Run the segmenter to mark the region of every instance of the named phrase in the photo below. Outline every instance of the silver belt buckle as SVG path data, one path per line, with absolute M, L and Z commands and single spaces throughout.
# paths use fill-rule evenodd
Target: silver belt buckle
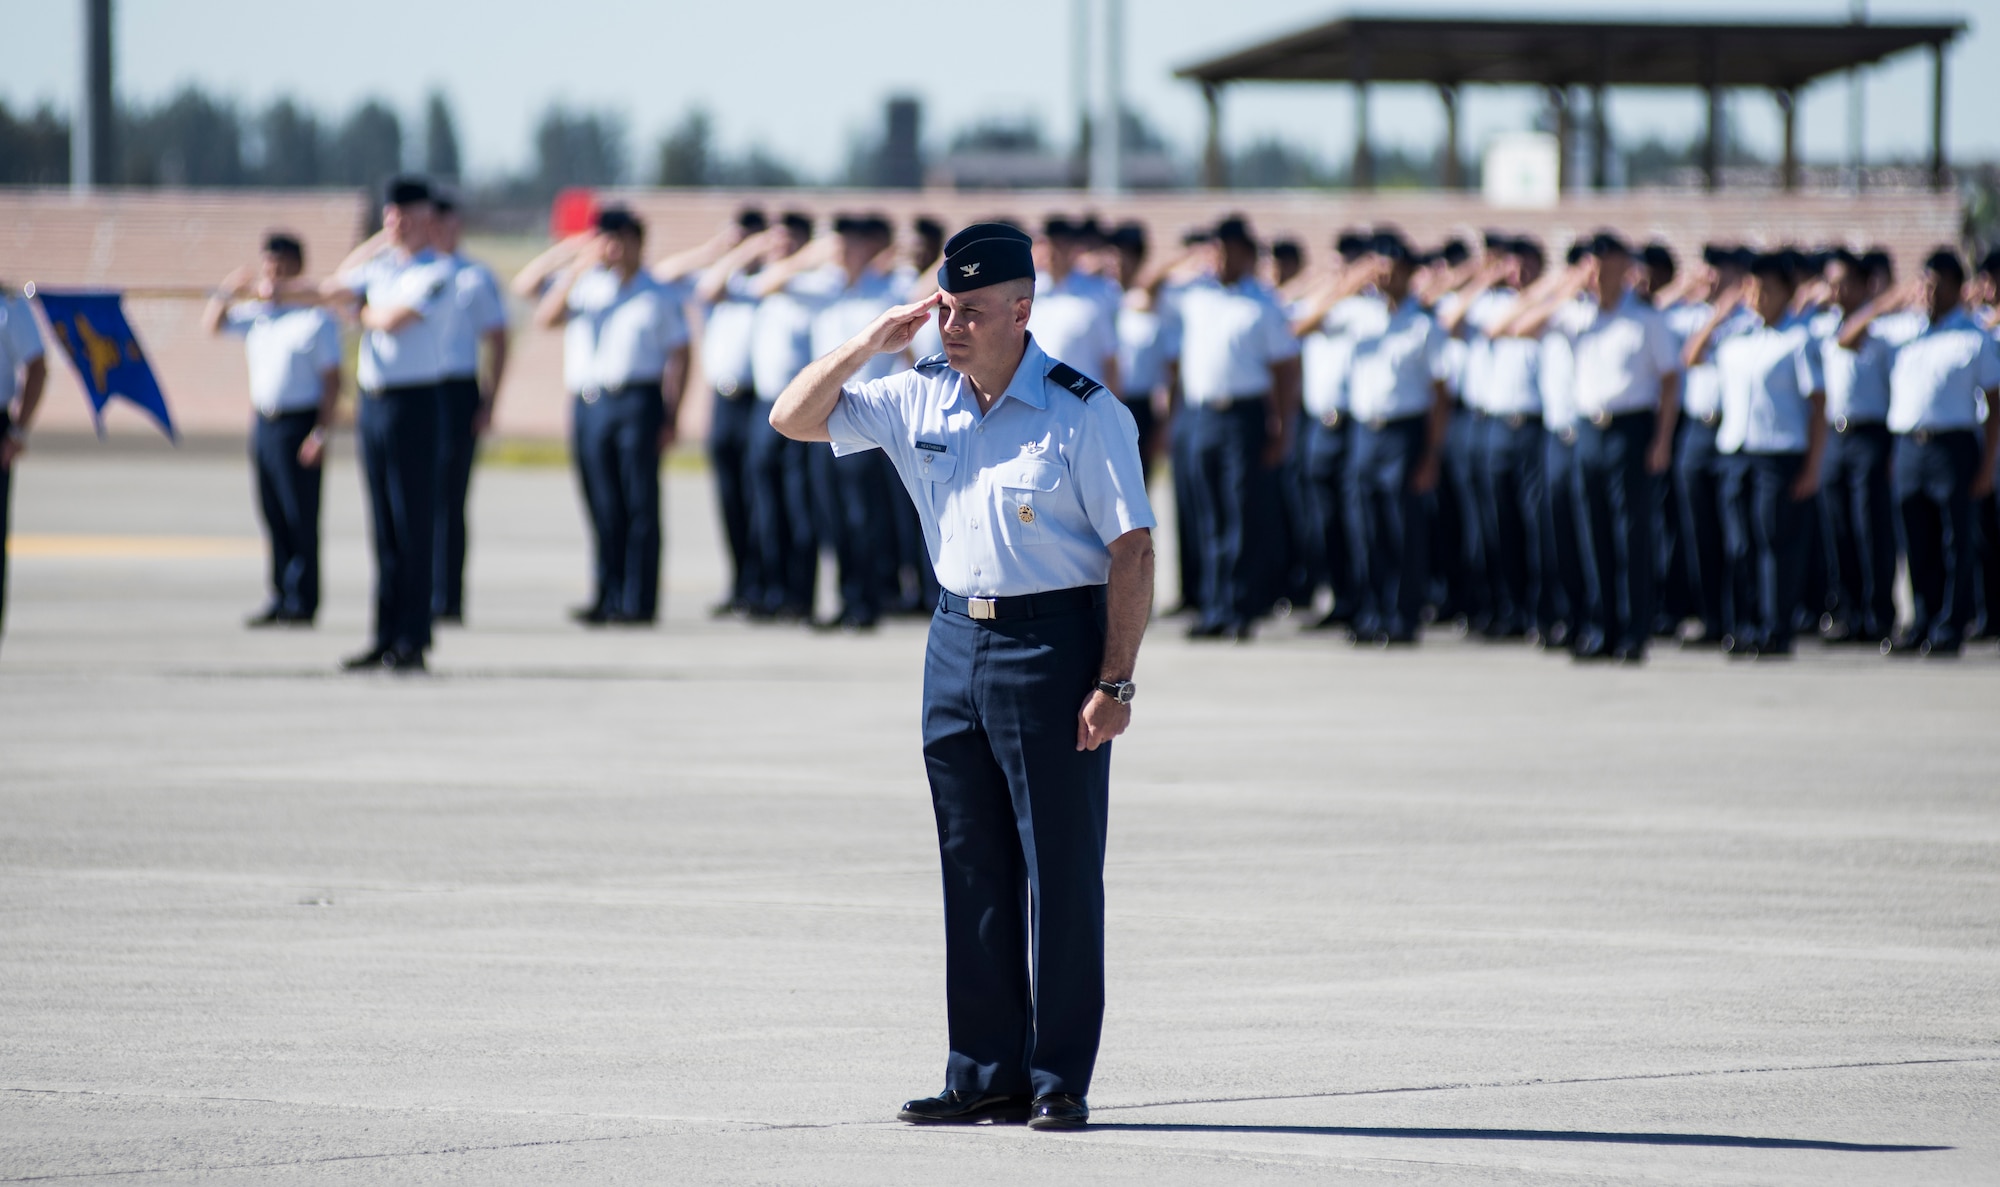
M 587 405 L 593 405 L 603 396 L 603 389 L 592 387 L 583 390 L 580 394 L 581 401 Z
M 1589 414 L 1589 419 L 1593 426 L 1600 428 L 1608 427 L 1614 417 L 1609 411 L 1599 410 Z
M 997 618 L 997 599 L 985 597 L 967 597 L 967 616 L 975 620 L 992 620 Z

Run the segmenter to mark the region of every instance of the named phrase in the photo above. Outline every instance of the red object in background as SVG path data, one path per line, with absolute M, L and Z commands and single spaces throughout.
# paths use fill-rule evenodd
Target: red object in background
M 594 227 L 599 208 L 594 192 L 588 188 L 572 187 L 559 191 L 552 204 L 550 215 L 550 233 L 553 238 L 562 239 L 590 230 Z

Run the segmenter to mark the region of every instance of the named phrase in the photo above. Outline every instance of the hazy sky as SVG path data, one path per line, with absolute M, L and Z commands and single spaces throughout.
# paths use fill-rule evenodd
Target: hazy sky
M 552 100 L 621 111 L 629 117 L 635 163 L 650 171 L 655 140 L 692 104 L 706 105 L 731 151 L 756 142 L 817 174 L 837 168 L 853 135 L 875 129 L 884 97 L 908 91 L 924 99 L 927 141 L 984 117 L 1033 114 L 1060 140 L 1070 126 L 1070 0 L 1012 0 L 1003 4 L 944 6 L 864 0 L 563 0 L 345 0 L 338 4 L 275 4 L 268 0 L 116 0 L 118 87 L 126 98 L 156 101 L 188 81 L 258 104 L 288 92 L 323 110 L 344 111 L 365 95 L 380 94 L 404 111 L 410 131 L 423 94 L 440 86 L 453 100 L 469 172 L 482 177 L 521 166 L 535 116 Z M 1844 19 L 1850 0 L 1756 0 L 1754 4 L 1692 0 L 1647 4 L 1602 0 L 1544 0 L 1512 10 L 1470 0 L 1416 0 L 1350 5 L 1311 0 L 1126 0 L 1128 99 L 1186 152 L 1200 144 L 1203 111 L 1195 88 L 1172 77 L 1173 68 L 1349 12 L 1467 12 L 1648 18 L 1662 15 Z M 1973 27 L 1948 58 L 1948 142 L 1954 157 L 2000 159 L 2000 0 L 1870 0 L 1869 13 L 1879 20 L 1963 19 Z M 48 99 L 68 107 L 78 72 L 79 0 L 8 1 L 7 38 L 0 46 L 0 96 L 16 107 Z M 1225 103 L 1225 133 L 1234 145 L 1275 134 L 1340 160 L 1352 149 L 1351 100 L 1345 87 L 1269 84 L 1231 88 Z M 1867 144 L 1872 157 L 1928 152 L 1929 54 L 1916 52 L 1873 72 L 1868 85 Z M 1699 127 L 1702 103 L 1694 93 L 1627 91 L 1612 94 L 1613 135 L 1627 140 L 1656 133 L 1681 141 Z M 1430 149 L 1443 126 L 1434 94 L 1419 88 L 1379 88 L 1372 118 L 1377 141 Z M 1464 137 L 1471 151 L 1493 133 L 1526 127 L 1539 100 L 1524 90 L 1484 88 L 1466 92 Z M 1846 146 L 1845 86 L 1835 81 L 1807 91 L 1800 114 L 1807 159 L 1837 160 Z M 1740 92 L 1731 108 L 1752 144 L 1774 153 L 1778 120 L 1767 95 Z

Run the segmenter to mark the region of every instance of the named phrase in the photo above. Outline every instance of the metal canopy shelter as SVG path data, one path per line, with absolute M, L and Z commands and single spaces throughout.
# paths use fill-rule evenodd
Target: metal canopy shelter
M 1772 91 L 1784 118 L 1783 185 L 1796 188 L 1796 92 L 1817 79 L 1874 63 L 1907 50 L 1929 47 L 1933 62 L 1931 182 L 1940 189 L 1948 180 L 1944 152 L 1944 50 L 1967 27 L 1963 24 L 1582 22 L 1545 20 L 1354 17 L 1327 23 L 1176 71 L 1203 88 L 1209 116 L 1205 171 L 1212 187 L 1222 183 L 1219 94 L 1227 84 L 1258 81 L 1348 82 L 1356 92 L 1355 185 L 1365 188 L 1373 182 L 1367 123 L 1368 91 L 1373 82 L 1426 83 L 1437 87 L 1446 112 L 1445 185 L 1459 186 L 1458 91 L 1463 84 L 1537 85 L 1548 89 L 1565 149 L 1571 129 L 1568 94 L 1577 85 L 1591 88 L 1596 187 L 1604 188 L 1607 141 L 1603 93 L 1611 86 L 1693 87 L 1708 96 L 1708 128 L 1702 155 L 1706 185 L 1716 189 L 1721 165 L 1721 96 L 1726 87 L 1754 87 Z

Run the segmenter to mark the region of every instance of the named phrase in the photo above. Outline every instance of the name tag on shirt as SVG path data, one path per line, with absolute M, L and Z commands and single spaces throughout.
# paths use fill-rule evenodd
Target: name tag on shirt
M 918 441 L 914 443 L 917 449 L 936 453 L 943 453 L 947 452 L 946 446 L 942 444 Z

